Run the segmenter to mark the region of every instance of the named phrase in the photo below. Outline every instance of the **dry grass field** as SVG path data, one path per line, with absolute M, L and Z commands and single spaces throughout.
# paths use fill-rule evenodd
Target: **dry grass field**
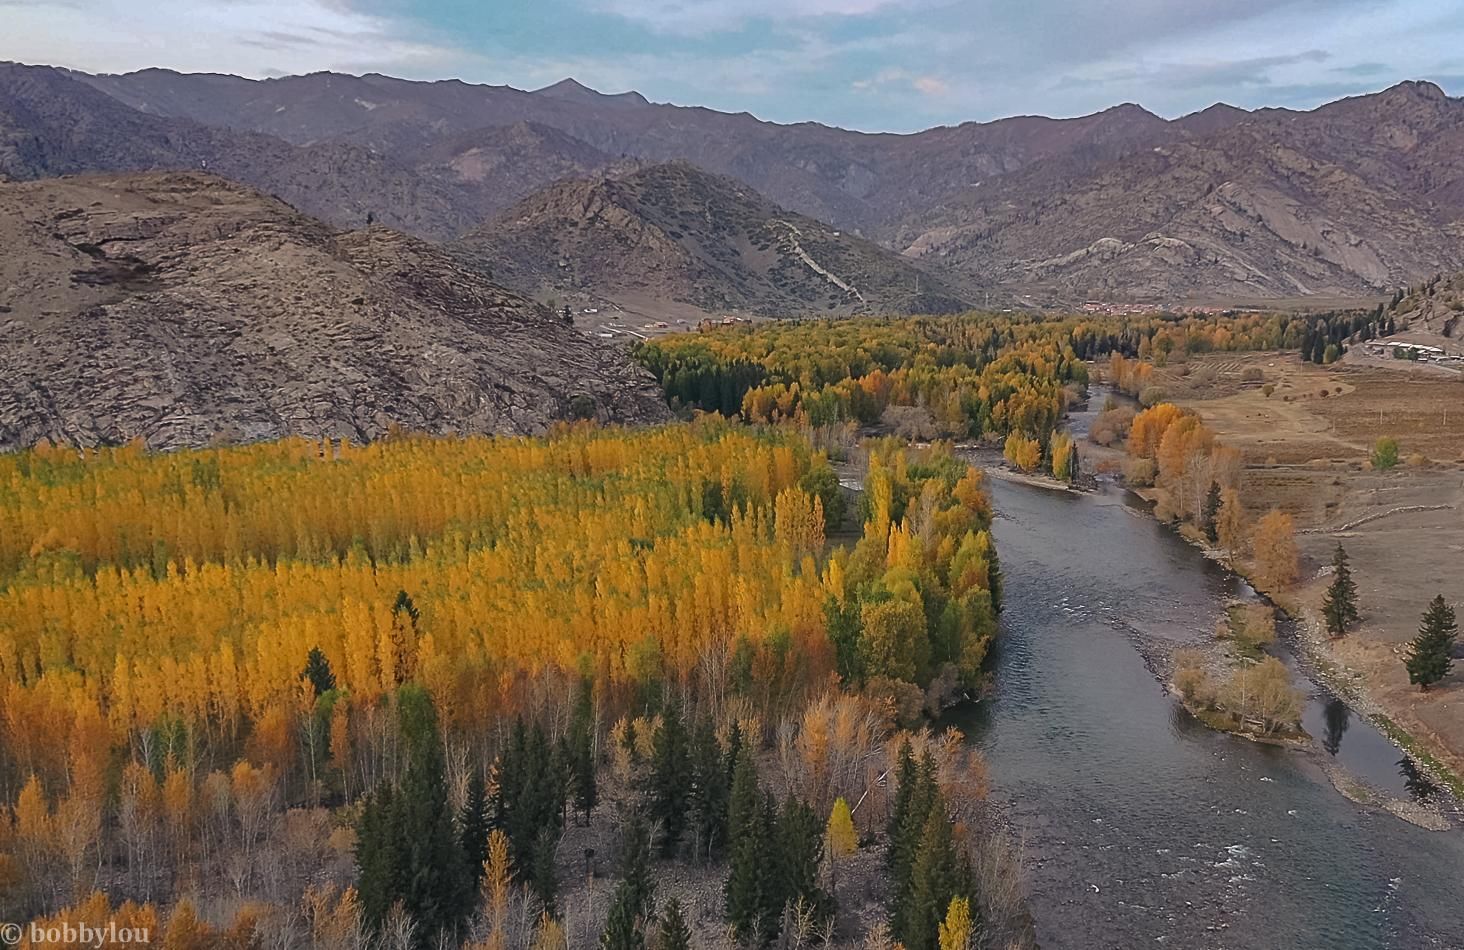
M 1302 581 L 1295 594 L 1314 614 L 1321 604 L 1333 549 L 1339 541 L 1347 548 L 1358 583 L 1363 620 L 1357 631 L 1321 646 L 1378 708 L 1464 774 L 1464 660 L 1445 682 L 1425 694 L 1408 684 L 1402 658 L 1428 600 L 1440 593 L 1464 611 L 1464 376 L 1435 367 L 1345 360 L 1328 368 L 1301 362 L 1294 353 L 1209 356 L 1160 371 L 1158 382 L 1171 400 L 1198 411 L 1224 442 L 1242 450 L 1244 458 L 1242 493 L 1254 516 L 1275 506 L 1294 515 L 1303 557 Z M 1389 472 L 1373 471 L 1368 460 L 1373 443 L 1383 435 L 1397 439 L 1401 462 Z

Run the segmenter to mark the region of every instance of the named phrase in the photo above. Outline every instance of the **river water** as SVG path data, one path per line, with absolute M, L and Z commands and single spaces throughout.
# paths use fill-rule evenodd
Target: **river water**
M 1464 948 L 1464 833 L 1425 831 L 1378 808 L 1359 806 L 1337 792 L 1320 767 L 1331 751 L 1353 774 L 1401 795 L 1425 791 L 1407 780 L 1407 761 L 1368 724 L 1313 684 L 1305 725 L 1327 741 L 1326 751 L 1299 752 L 1261 745 L 1208 730 L 1180 709 L 1145 660 L 1164 642 L 1209 638 L 1228 601 L 1248 595 L 1247 587 L 1148 516 L 1138 499 L 1116 487 L 1078 495 L 992 479 L 996 537 L 1006 583 L 1002 634 L 994 658 L 995 688 L 988 700 L 953 716 L 990 761 L 994 796 L 1024 840 L 1032 909 L 1041 947 L 1098 950 L 1151 947 L 1287 950 L 1306 948 Z

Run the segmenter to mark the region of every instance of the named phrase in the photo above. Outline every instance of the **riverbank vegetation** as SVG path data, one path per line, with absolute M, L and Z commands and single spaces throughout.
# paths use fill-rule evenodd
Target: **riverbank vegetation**
M 917 442 L 943 438 L 984 441 L 1001 446 L 1012 465 L 1024 472 L 1046 471 L 1069 482 L 1076 473 L 1074 452 L 1055 432 L 1067 407 L 1087 389 L 1089 362 L 1110 358 L 1108 373 L 1118 387 L 1156 403 L 1163 394 L 1145 385 L 1155 363 L 1218 350 L 1251 350 L 1299 345 L 1308 325 L 1288 315 L 1239 314 L 1201 319 L 1189 317 L 1058 318 L 990 314 L 959 317 L 776 322 L 673 335 L 639 344 L 634 354 L 655 375 L 673 408 L 714 412 L 755 422 L 790 422 L 800 425 L 823 446 L 848 445 L 847 429 L 876 428 Z
M 921 729 L 923 713 L 977 684 L 1000 604 L 1000 574 L 982 479 L 941 445 L 915 452 L 889 442 L 870 445 L 858 542 L 829 551 L 825 533 L 849 515 L 830 462 L 792 429 L 750 428 L 711 418 L 642 432 L 569 427 L 542 439 L 393 438 L 367 446 L 302 440 L 161 455 L 130 447 L 79 452 L 49 447 L 0 457 L 0 788 L 0 917 L 147 922 L 169 946 L 431 947 L 444 940 L 484 947 L 636 946 L 659 935 L 694 946 L 763 945 L 780 933 L 789 947 L 858 940 L 887 912 L 906 947 L 936 946 L 942 925 L 981 939 L 1021 939 L 1024 926 L 1012 867 L 985 811 L 983 763 L 954 733 Z M 846 824 L 835 856 L 824 829 L 842 799 Z

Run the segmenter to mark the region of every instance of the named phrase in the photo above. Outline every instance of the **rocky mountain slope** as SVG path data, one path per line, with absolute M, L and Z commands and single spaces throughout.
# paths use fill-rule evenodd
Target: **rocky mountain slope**
M 1305 114 L 1276 109 L 1250 115 L 1231 110 L 1219 121 L 1195 122 L 1210 134 L 1170 142 L 1074 176 L 1045 162 L 1014 172 L 902 226 L 895 242 L 913 256 L 941 261 L 958 272 L 982 271 L 1003 284 L 1055 299 L 1104 295 L 1168 300 L 1197 295 L 1220 297 L 1292 297 L 1313 294 L 1379 294 L 1428 273 L 1464 266 L 1464 101 L 1448 98 L 1432 84 L 1408 83 L 1374 96 L 1343 100 Z
M 433 237 L 459 234 L 551 181 L 606 172 L 614 163 L 684 161 L 743 182 L 776 204 L 921 260 L 984 288 L 997 281 L 1038 303 L 1067 304 L 1093 297 L 1151 300 L 1370 295 L 1464 266 L 1459 220 L 1464 210 L 1464 103 L 1425 83 L 1410 83 L 1303 112 L 1283 109 L 1244 110 L 1220 104 L 1181 119 L 1165 120 L 1129 103 L 1073 120 L 1022 116 L 900 135 L 863 134 L 814 124 L 778 125 L 740 114 L 651 103 L 637 94 L 605 95 L 568 81 L 532 93 L 510 88 L 326 73 L 267 80 L 149 70 L 123 76 L 65 75 L 152 121 L 214 126 L 233 135 L 263 135 L 303 150 L 357 150 L 395 175 L 395 193 L 420 189 L 416 203 L 391 201 L 391 223 Z M 338 203 L 358 216 L 363 186 L 338 199 L 288 188 L 292 176 L 255 162 L 235 174 L 339 223 Z M 337 181 L 356 177 L 353 160 L 341 159 Z
M 1169 123 L 1131 104 L 1073 120 L 1027 116 L 935 129 L 912 135 L 865 134 L 811 123 L 783 125 L 761 121 L 748 114 L 651 103 L 639 94 L 605 95 L 568 80 L 535 92 L 452 81 L 412 82 L 374 74 L 362 76 L 322 73 L 256 81 L 229 76 L 186 74 L 154 69 L 123 75 L 73 75 L 129 105 L 149 113 L 268 133 L 300 145 L 331 141 L 363 145 L 399 159 L 420 154 L 468 131 L 525 122 L 555 129 L 607 155 L 654 163 L 683 160 L 744 182 L 782 206 L 881 241 L 895 223 L 972 184 L 1053 157 L 1076 169 L 1132 152 L 1170 134 Z
M 1441 337 L 1443 341 L 1425 341 L 1437 343 L 1464 340 L 1464 271 L 1436 275 L 1421 283 L 1398 291 L 1385 310 L 1398 326 L 1406 326 L 1417 336 L 1431 334 Z
M 371 214 L 380 224 L 431 237 L 446 237 L 465 231 L 498 205 L 475 205 L 469 193 L 449 177 L 424 175 L 364 146 L 341 142 L 297 146 L 270 135 L 206 125 L 187 118 L 165 118 L 137 111 L 57 69 L 0 63 L 0 180 L 24 181 L 69 174 L 155 170 L 205 170 L 262 189 L 321 219 L 341 227 L 360 227 Z
M 622 176 L 562 182 L 537 193 L 453 245 L 456 254 L 491 270 L 496 278 L 526 293 L 582 292 L 610 302 L 630 297 L 677 301 L 711 312 L 737 310 L 769 315 L 952 312 L 970 308 L 961 290 L 879 246 L 778 207 L 740 183 L 680 161 L 643 168 Z
M 290 433 L 369 440 L 394 425 L 432 432 L 539 432 L 555 419 L 587 414 L 622 422 L 661 420 L 666 413 L 654 383 L 619 351 L 591 342 L 541 308 L 460 266 L 436 247 L 381 227 L 342 234 L 250 189 L 202 173 L 155 173 L 0 185 L 0 416 L 0 448 L 48 439 L 81 444 L 114 443 L 140 437 L 155 447 L 197 445 L 215 438 L 262 439 Z

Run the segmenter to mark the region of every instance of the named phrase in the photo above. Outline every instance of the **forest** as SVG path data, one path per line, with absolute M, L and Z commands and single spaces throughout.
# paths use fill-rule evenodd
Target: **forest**
M 143 928 L 176 948 L 391 948 L 857 946 L 879 950 L 1030 945 L 1015 857 L 985 799 L 985 765 L 955 732 L 929 725 L 949 703 L 980 694 L 1001 603 L 1001 574 L 982 477 L 942 437 L 1001 443 L 1016 466 L 1073 478 L 1078 448 L 1057 426 L 1096 362 L 1118 388 L 1143 396 L 1153 366 L 1202 351 L 1343 345 L 1359 332 L 1355 317 L 1242 315 L 1205 319 L 993 316 L 773 323 L 661 338 L 636 351 L 686 421 L 644 431 L 567 424 L 540 438 L 439 438 L 400 433 L 369 445 L 303 439 L 159 454 L 131 445 L 86 450 L 45 444 L 0 458 L 0 797 L 0 918 Z M 1115 408 L 1094 426 L 1130 450 L 1125 473 L 1159 492 L 1161 512 L 1226 547 L 1253 541 L 1235 493 L 1236 458 L 1194 417 L 1154 399 L 1142 413 Z M 1254 534 L 1281 574 L 1289 562 L 1281 526 Z M 872 436 L 856 444 L 820 437 L 833 428 Z
M 370 445 L 304 440 L 158 454 L 133 445 L 85 451 L 49 446 L 0 457 L 0 792 L 0 917 L 140 927 L 174 947 L 602 947 L 764 945 L 975 946 L 1021 924 L 984 809 L 984 767 L 954 732 L 931 733 L 925 715 L 979 684 L 981 663 L 995 632 L 1001 580 L 982 477 L 942 447 L 868 446 L 862 502 L 851 505 L 828 459 L 790 427 L 749 427 L 711 417 L 641 432 L 573 425 L 536 439 L 393 437 Z
M 1345 339 L 1354 315 L 1237 314 L 1202 317 L 1157 316 L 1104 318 L 977 314 L 952 317 L 774 322 L 665 337 L 638 345 L 635 355 L 656 377 L 671 404 L 759 421 L 800 419 L 816 428 L 849 421 L 867 427 L 880 421 L 891 407 L 918 407 L 929 412 L 938 436 L 963 439 L 1004 438 L 1013 432 L 1046 446 L 1066 407 L 1065 391 L 1079 391 L 1088 383 L 1087 363 L 1116 354 L 1157 366 L 1188 353 L 1296 348 L 1318 336 Z

